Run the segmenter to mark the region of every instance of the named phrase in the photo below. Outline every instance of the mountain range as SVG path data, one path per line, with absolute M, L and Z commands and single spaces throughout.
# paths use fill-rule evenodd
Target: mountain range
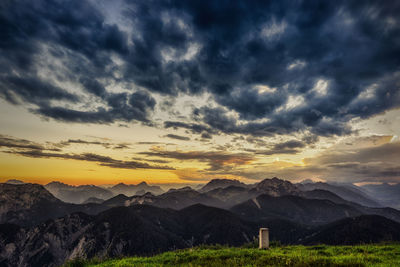
M 61 183 L 52 183 L 45 185 L 18 183 L 0 183 L 0 266 L 58 266 L 67 260 L 79 257 L 117 257 L 131 255 L 150 255 L 158 252 L 204 244 L 225 244 L 237 246 L 252 242 L 256 238 L 259 227 L 269 227 L 271 240 L 277 240 L 285 244 L 355 244 L 363 242 L 400 241 L 400 237 L 397 230 L 400 226 L 400 210 L 384 207 L 365 190 L 337 184 L 315 183 L 296 184 L 273 177 L 254 184 L 245 184 L 235 180 L 220 179 L 211 181 L 197 190 L 187 187 L 174 189 L 164 192 L 159 188 L 150 186 L 144 183 L 132 186 L 120 184 L 104 190 L 112 194 L 106 200 L 105 192 L 91 186 L 72 187 Z M 55 196 L 67 196 L 66 191 L 72 192 L 69 196 L 82 204 L 67 203 Z M 131 193 L 136 190 L 134 195 L 117 194 L 119 189 Z M 81 191 L 84 196 L 74 195 Z
M 308 191 L 317 189 L 329 191 L 335 194 L 344 199 L 364 206 L 371 207 L 382 207 L 382 205 L 372 197 L 368 195 L 362 190 L 350 185 L 346 184 L 340 184 L 342 185 L 325 183 L 321 182 L 315 183 L 301 183 L 297 184 L 298 188 L 303 191 Z
M 143 194 L 149 192 L 155 195 L 159 195 L 165 192 L 158 186 L 151 186 L 146 183 L 146 182 L 142 182 L 136 185 L 129 185 L 122 183 L 120 183 L 116 185 L 109 188 L 108 188 L 114 195 L 123 194 L 127 196 L 132 196 L 138 194 Z
M 74 186 L 66 184 L 59 182 L 52 182 L 43 186 L 52 194 L 59 199 L 65 202 L 71 203 L 80 204 L 84 202 L 88 199 L 94 197 L 105 200 L 115 195 L 110 191 L 106 189 L 96 186 L 92 185 L 88 185 Z
M 65 202 L 77 204 L 88 202 L 89 199 L 94 198 L 105 200 L 110 198 L 119 194 L 123 194 L 127 196 L 132 196 L 138 194 L 143 194 L 149 192 L 156 195 L 160 194 L 164 192 L 159 186 L 149 186 L 146 182 L 142 182 L 136 185 L 129 185 L 122 183 L 106 188 L 101 187 L 93 185 L 86 185 L 74 186 L 59 182 L 52 182 L 43 186 L 51 193 L 56 197 Z
M 384 183 L 380 184 L 368 184 L 361 187 L 364 190 L 370 195 L 376 199 L 385 206 L 394 207 L 392 208 L 400 209 L 400 184 L 393 184 Z
M 71 213 L 80 211 L 89 214 L 95 214 L 105 209 L 103 206 L 96 204 L 73 204 L 64 202 L 55 197 L 41 185 L 35 184 L 15 184 L 0 183 L 0 223 L 12 223 L 24 226 L 34 226 L 47 220 L 57 218 Z

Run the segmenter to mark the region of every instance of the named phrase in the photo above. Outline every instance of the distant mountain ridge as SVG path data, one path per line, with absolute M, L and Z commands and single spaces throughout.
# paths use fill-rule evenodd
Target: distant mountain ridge
M 258 194 L 254 192 L 250 192 L 247 188 L 235 186 L 232 186 L 234 185 L 222 188 L 217 188 L 206 192 L 205 194 L 209 196 L 220 200 L 224 202 L 224 207 L 226 208 L 230 208 L 230 207 L 245 201 L 249 199 L 258 195 Z
M 93 203 L 100 204 L 104 202 L 104 201 L 105 200 L 101 199 L 95 197 L 91 197 L 89 198 L 82 203 L 83 204 Z
M 113 196 L 112 192 L 106 189 L 93 185 L 86 185 L 74 186 L 59 182 L 52 182 L 45 185 L 44 187 L 51 193 L 56 197 L 65 202 L 69 203 L 80 204 L 92 197 L 105 200 Z
M 354 202 L 367 207 L 382 207 L 382 205 L 368 196 L 362 191 L 353 187 L 336 185 L 320 182 L 314 183 L 301 183 L 297 184 L 298 188 L 303 191 L 309 191 L 317 189 L 325 190 L 334 193 L 344 199 L 348 201 Z
M 400 185 L 399 183 L 395 184 L 381 183 L 383 184 L 368 184 L 361 187 L 363 189 L 376 199 L 377 199 L 386 206 L 388 206 L 394 208 L 400 209 Z
M 176 209 L 181 209 L 194 204 L 201 204 L 215 207 L 228 208 L 245 201 L 263 194 L 268 194 L 273 196 L 296 195 L 301 195 L 302 191 L 297 188 L 293 183 L 276 178 L 266 179 L 258 183 L 251 185 L 246 185 L 236 180 L 218 179 L 211 181 L 198 191 L 188 187 L 176 189 L 171 189 L 167 192 L 157 196 L 152 195 L 148 195 L 144 197 L 136 195 L 128 198 L 119 197 L 119 201 L 111 200 L 103 203 L 111 206 L 110 202 L 115 206 L 126 206 L 134 204 L 148 204 L 160 207 L 165 207 Z M 218 185 L 221 187 L 214 188 Z
M 24 184 L 24 182 L 20 180 L 14 179 L 10 179 L 8 180 L 4 183 L 11 184 Z
M 262 180 L 261 182 L 252 185 L 238 186 L 229 185 L 229 180 L 210 181 L 211 186 L 219 183 L 222 187 L 202 193 L 188 187 L 177 189 L 172 189 L 165 193 L 156 196 L 151 193 L 143 194 L 143 190 L 138 192 L 142 194 L 128 197 L 122 194 L 103 200 L 96 197 L 90 197 L 84 200 L 82 205 L 77 205 L 65 203 L 54 197 L 31 209 L 13 208 L 13 203 L 4 205 L 3 212 L 0 222 L 12 222 L 23 225 L 39 223 L 46 219 L 61 217 L 73 211 L 81 211 L 90 214 L 94 214 L 113 207 L 137 205 L 151 205 L 162 208 L 170 208 L 178 210 L 196 204 L 201 204 L 214 207 L 229 209 L 245 203 L 250 203 L 250 207 L 244 209 L 248 212 L 254 208 L 254 204 L 260 204 L 257 197 L 264 196 L 275 197 L 270 204 L 281 201 L 278 210 L 291 210 L 286 216 L 281 216 L 271 211 L 257 211 L 257 219 L 263 218 L 268 219 L 281 218 L 295 222 L 299 222 L 307 224 L 326 223 L 336 219 L 365 214 L 371 214 L 380 215 L 396 221 L 400 221 L 400 212 L 394 209 L 386 208 L 370 208 L 344 199 L 330 191 L 318 189 L 307 191 L 300 190 L 298 184 L 293 184 L 287 181 L 276 178 Z M 309 209 L 305 209 L 298 204 L 303 202 L 305 207 L 314 205 L 319 199 L 322 206 L 314 208 L 323 210 L 321 214 L 325 214 L 324 203 L 329 200 L 334 211 L 351 209 L 345 213 L 341 212 L 338 216 L 330 218 L 328 213 L 325 218 L 317 218 L 309 213 L 309 217 L 314 219 L 304 222 L 308 212 L 316 212 Z M 72 186 L 60 183 L 50 183 L 47 187 L 57 186 L 58 190 L 68 189 Z M 40 206 L 47 207 L 51 212 L 43 212 Z M 289 200 L 298 197 L 294 207 Z M 146 183 L 140 183 L 136 188 L 149 186 Z M 93 186 L 82 186 L 77 188 L 87 188 L 95 190 Z M 18 187 L 14 187 L 14 198 L 18 193 Z M 38 188 L 30 184 L 25 184 L 25 187 L 33 186 L 33 188 Z M 33 216 L 33 220 L 27 220 L 28 216 Z M 265 205 L 267 210 L 273 207 Z M 7 187 L 19 186 L 8 184 Z M 314 202 L 306 201 L 313 198 Z M 300 211 L 305 214 L 299 216 Z M 238 183 L 234 180 L 233 185 Z M 338 190 L 339 186 L 333 187 Z M 344 190 L 348 193 L 353 191 Z M 49 194 L 43 187 L 39 186 Z M 35 197 L 36 193 L 31 195 Z M 349 212 L 354 210 L 358 212 Z
M 211 197 L 217 198 L 226 203 L 225 207 L 229 207 L 262 194 L 268 194 L 272 196 L 295 195 L 304 195 L 303 192 L 315 190 L 323 190 L 331 192 L 337 195 L 345 200 L 369 207 L 381 207 L 383 206 L 372 198 L 366 189 L 352 185 L 340 184 L 331 184 L 319 182 L 313 183 L 309 181 L 305 181 L 296 184 L 274 177 L 275 178 L 265 179 L 259 182 L 252 184 L 244 184 L 238 180 L 222 179 L 214 179 L 209 182 L 196 191 L 207 194 Z M 91 185 L 73 186 L 59 182 L 52 182 L 44 186 L 55 196 L 65 202 L 79 204 L 84 202 L 91 198 L 106 200 L 120 194 L 123 194 L 129 197 L 136 195 L 142 195 L 149 192 L 156 196 L 165 193 L 159 186 L 148 185 L 145 181 L 135 185 L 130 185 L 122 183 L 107 187 L 103 187 Z M 15 183 L 21 183 L 17 179 Z
M 287 220 L 303 224 L 314 225 L 325 224 L 344 218 L 362 215 L 363 213 L 353 207 L 332 202 L 328 200 L 312 199 L 307 199 L 297 196 L 286 195 L 286 196 L 275 197 L 265 194 L 234 206 L 230 210 L 244 218 L 255 221 L 271 219 L 280 219 Z
M 199 191 L 204 193 L 218 188 L 222 188 L 222 189 L 227 187 L 232 186 L 247 188 L 249 186 L 243 183 L 238 180 L 224 179 L 213 179 L 201 188 Z
M 180 209 L 196 204 L 202 204 L 210 206 L 219 207 L 224 207 L 223 201 L 203 193 L 194 190 L 189 187 L 178 189 L 172 189 L 165 193 L 160 195 L 156 196 L 150 193 L 147 193 L 143 195 L 136 195 L 131 197 L 127 197 L 121 194 L 102 203 L 103 205 L 107 205 L 108 207 L 127 206 L 138 204 L 142 205 L 143 204 L 152 205 L 157 207 L 164 208 Z
M 79 211 L 91 214 L 95 214 L 105 209 L 103 206 L 96 204 L 87 204 L 81 205 L 66 203 L 53 196 L 52 194 L 41 185 L 35 184 L 12 184 L 0 183 L 0 223 L 12 223 L 24 226 L 34 226 L 47 220 L 63 216 L 67 214 Z
M 80 204 L 84 203 L 87 199 L 91 198 L 95 198 L 105 200 L 110 198 L 119 194 L 123 194 L 127 196 L 132 196 L 136 194 L 143 194 L 149 192 L 156 195 L 161 194 L 164 192 L 159 186 L 149 186 L 146 182 L 142 182 L 136 185 L 129 185 L 122 183 L 113 186 L 108 188 L 104 188 L 99 186 L 91 185 L 86 185 L 74 186 L 59 182 L 52 182 L 45 185 L 45 188 L 49 191 L 55 196 L 61 200 L 69 203 Z
M 118 184 L 108 188 L 114 195 L 123 194 L 127 196 L 132 196 L 138 194 L 139 191 L 143 191 L 139 193 L 143 193 L 149 192 L 155 195 L 159 195 L 165 192 L 158 186 L 151 186 L 146 183 L 146 182 L 142 182 L 136 185 L 131 184 L 129 185 L 122 183 Z
M 228 208 L 245 201 L 256 197 L 263 194 L 267 194 L 273 196 L 296 195 L 300 195 L 302 191 L 298 189 L 297 186 L 288 181 L 286 181 L 275 177 L 270 179 L 268 178 L 254 184 L 249 184 L 237 183 L 240 182 L 236 180 L 220 179 L 212 180 L 201 189 L 200 191 L 208 195 L 218 199 L 224 202 L 223 207 Z
M 313 189 L 315 190 L 307 191 L 303 191 L 301 194 L 301 196 L 309 199 L 322 199 L 329 200 L 336 203 L 341 204 L 349 204 L 350 202 L 346 200 L 345 200 L 334 193 L 330 191 L 321 189 Z

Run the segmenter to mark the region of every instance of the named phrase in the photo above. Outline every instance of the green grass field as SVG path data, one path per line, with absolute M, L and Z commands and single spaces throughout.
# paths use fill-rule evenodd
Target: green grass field
M 134 257 L 118 259 L 105 260 L 103 261 L 94 259 L 90 261 L 75 260 L 64 265 L 69 267 L 88 266 L 108 267 L 115 266 L 221 266 L 225 267 L 246 266 L 400 266 L 400 244 L 385 245 L 381 245 L 336 246 L 327 246 L 323 245 L 315 246 L 281 246 L 273 247 L 268 250 L 261 250 L 254 248 L 233 248 L 217 246 L 215 247 L 201 247 L 170 252 L 163 253 L 152 257 Z

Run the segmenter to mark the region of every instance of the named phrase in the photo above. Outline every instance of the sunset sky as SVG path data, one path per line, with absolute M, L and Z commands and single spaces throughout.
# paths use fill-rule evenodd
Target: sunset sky
M 6 1 L 0 3 L 0 182 L 12 179 L 43 183 L 56 180 L 71 184 L 94 184 L 137 183 L 143 180 L 154 184 L 177 183 L 181 184 L 200 183 L 216 178 L 234 178 L 250 184 L 274 176 L 294 181 L 306 179 L 356 183 L 373 182 L 400 182 L 400 9 L 400 1 L 196 1 L 94 1 Z

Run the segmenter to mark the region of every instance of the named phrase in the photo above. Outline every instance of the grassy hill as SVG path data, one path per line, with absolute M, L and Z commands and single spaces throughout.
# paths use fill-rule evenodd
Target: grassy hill
M 261 250 L 254 248 L 233 248 L 217 246 L 213 247 L 200 247 L 169 252 L 150 257 L 134 257 L 101 261 L 96 259 L 89 261 L 76 260 L 65 265 L 67 267 L 89 266 L 106 267 L 117 266 L 121 267 L 126 266 L 221 266 L 225 267 L 246 266 L 400 266 L 400 244 L 381 245 L 336 246 L 328 246 L 324 245 L 314 246 L 281 246 L 273 247 L 268 250 Z

